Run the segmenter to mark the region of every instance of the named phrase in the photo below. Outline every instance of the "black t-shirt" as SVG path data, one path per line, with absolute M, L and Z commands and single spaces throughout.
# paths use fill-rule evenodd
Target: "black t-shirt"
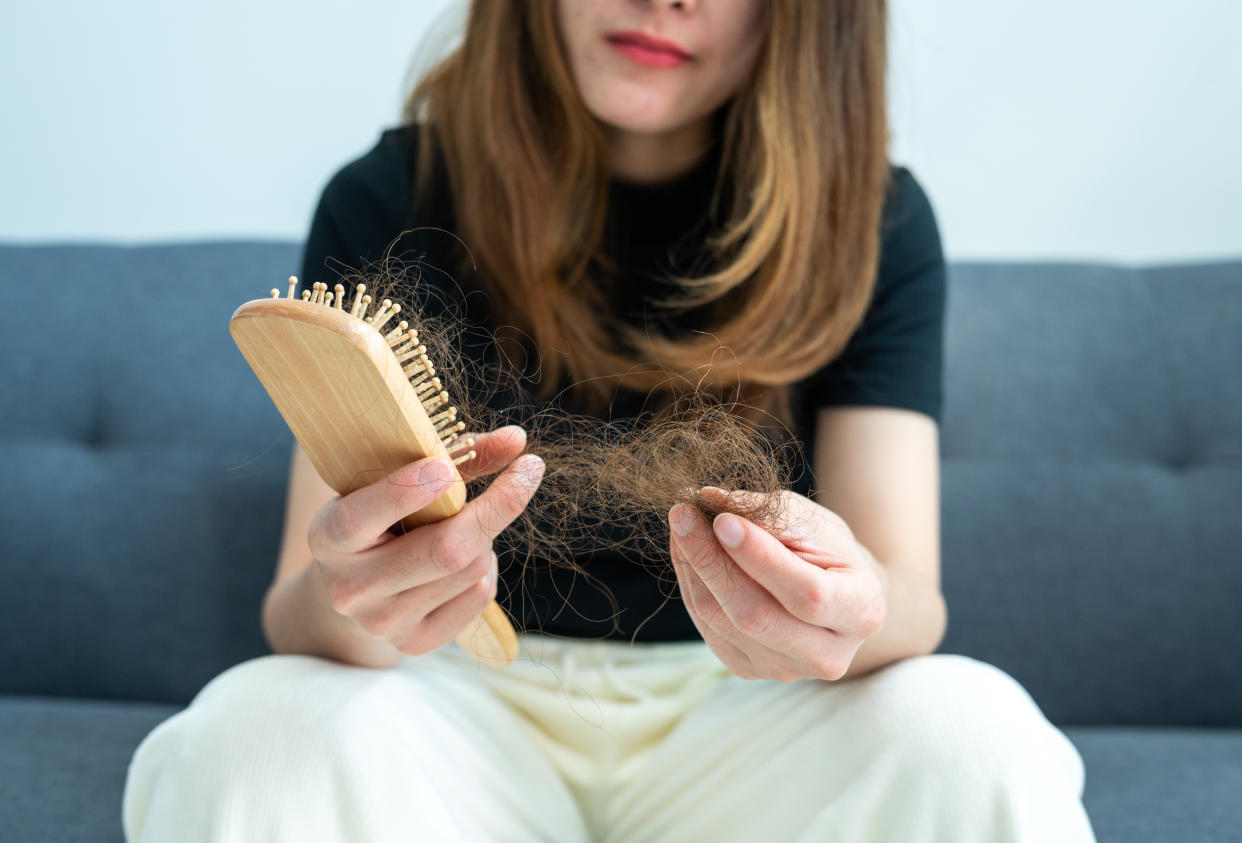
M 791 389 L 795 434 L 801 443 L 801 456 L 795 458 L 793 491 L 809 495 L 816 484 L 812 476 L 814 419 L 818 408 L 840 405 L 888 406 L 918 411 L 940 421 L 946 270 L 937 225 L 927 197 L 908 169 L 893 166 L 881 224 L 881 253 L 875 289 L 865 317 L 839 356 Z M 340 264 L 356 269 L 389 253 L 452 272 L 460 263 L 461 245 L 442 230 L 455 231 L 451 197 L 441 163 L 429 185 L 413 196 L 417 131 L 413 126 L 386 129 L 370 151 L 340 169 L 327 183 L 316 209 L 305 248 L 300 279 L 306 287 L 317 281 L 337 283 Z M 614 550 L 591 552 L 576 559 L 592 575 L 589 583 L 566 569 L 502 564 L 497 599 L 519 629 L 577 638 L 616 638 L 641 641 L 695 640 L 700 637 L 676 592 L 672 570 L 657 573 L 648 561 Z M 719 159 L 716 148 L 688 173 L 655 186 L 612 181 L 609 194 L 610 227 L 623 281 L 611 292 L 613 307 L 629 321 L 658 318 L 643 302 L 666 295 L 663 277 L 693 268 L 707 227 L 705 221 Z M 484 297 L 469 295 L 470 278 L 454 272 L 452 281 L 437 288 L 474 331 L 490 330 Z M 619 393 L 609 412 L 612 420 L 639 413 L 643 396 Z M 467 331 L 463 336 L 463 353 L 480 360 L 491 355 L 484 334 Z M 446 277 L 434 271 L 422 274 L 422 283 L 435 284 Z

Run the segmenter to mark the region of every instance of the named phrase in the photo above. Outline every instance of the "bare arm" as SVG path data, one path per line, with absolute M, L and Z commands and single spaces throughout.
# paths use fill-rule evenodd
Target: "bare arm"
M 939 441 L 937 424 L 930 416 L 912 411 L 885 407 L 832 407 L 819 410 L 815 434 L 815 471 L 820 487 L 813 499 L 845 520 L 863 549 L 877 561 L 885 576 L 887 608 L 884 626 L 864 641 L 843 678 L 855 677 L 907 657 L 930 653 L 941 643 L 947 623 L 947 611 L 940 587 Z

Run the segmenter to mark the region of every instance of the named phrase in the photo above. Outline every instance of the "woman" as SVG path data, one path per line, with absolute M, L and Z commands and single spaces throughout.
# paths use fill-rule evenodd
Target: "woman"
M 188 709 L 155 729 L 135 754 L 125 794 L 128 839 L 560 840 L 1090 840 L 1080 756 L 1011 676 L 965 656 L 933 655 L 947 623 L 939 582 L 938 439 L 945 268 L 931 206 L 911 174 L 887 164 L 884 92 L 885 4 L 877 0 L 752 0 L 477 2 L 460 47 L 423 79 L 407 105 L 408 124 L 385 132 L 374 149 L 336 174 L 323 193 L 307 242 L 302 280 L 325 280 L 329 258 L 355 266 L 396 249 L 455 272 L 469 330 L 516 326 L 539 363 L 541 388 L 572 409 L 617 419 L 649 406 L 670 371 L 713 390 L 740 384 L 747 405 L 786 422 L 805 447 L 807 465 L 787 495 L 802 531 L 776 534 L 729 513 L 710 520 L 687 504 L 670 510 L 669 550 L 682 600 L 665 600 L 657 581 L 622 550 L 581 560 L 600 588 L 585 587 L 560 570 L 500 569 L 492 543 L 535 494 L 544 467 L 512 425 L 481 435 L 469 477 L 497 476 L 458 516 L 394 537 L 385 528 L 438 496 L 450 474 L 442 460 L 422 460 L 341 499 L 295 449 L 282 553 L 262 614 L 274 655 L 235 666 L 208 684 Z M 522 630 L 522 657 L 506 670 L 476 664 L 452 640 L 494 595 Z M 440 228 L 462 237 L 473 263 L 457 260 Z

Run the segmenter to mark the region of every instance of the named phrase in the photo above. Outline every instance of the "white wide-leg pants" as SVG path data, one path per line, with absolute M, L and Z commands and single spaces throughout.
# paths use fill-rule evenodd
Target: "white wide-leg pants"
M 1085 776 L 1080 754 L 1012 677 L 994 666 L 963 656 L 936 654 L 906 660 L 859 678 L 835 682 L 743 680 L 732 674 L 702 641 L 637 644 L 524 634 L 518 659 L 508 669 L 481 665 L 454 643 L 382 671 L 305 656 L 271 655 L 240 663 L 209 682 L 186 709 L 157 726 L 136 749 L 125 786 L 122 821 L 128 843 L 223 841 L 346 841 L 350 843 L 401 841 L 849 841 L 988 841 L 1093 841 L 1093 833 L 1081 801 Z

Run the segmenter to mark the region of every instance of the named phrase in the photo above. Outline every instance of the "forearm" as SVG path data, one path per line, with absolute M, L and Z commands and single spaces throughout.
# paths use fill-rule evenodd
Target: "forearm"
M 296 573 L 270 586 L 263 602 L 261 625 L 274 653 L 314 655 L 364 667 L 385 668 L 395 666 L 404 658 L 403 654 L 387 640 L 371 635 L 351 619 L 337 612 L 331 603 L 321 578 L 319 566 L 312 563 Z
M 877 560 L 864 546 L 863 551 L 876 565 L 884 582 L 887 604 L 884 624 L 879 631 L 865 639 L 842 679 L 857 677 L 903 659 L 933 652 L 942 640 L 947 623 L 947 609 L 940 589 L 925 579 L 912 574 L 904 569 L 888 566 Z

